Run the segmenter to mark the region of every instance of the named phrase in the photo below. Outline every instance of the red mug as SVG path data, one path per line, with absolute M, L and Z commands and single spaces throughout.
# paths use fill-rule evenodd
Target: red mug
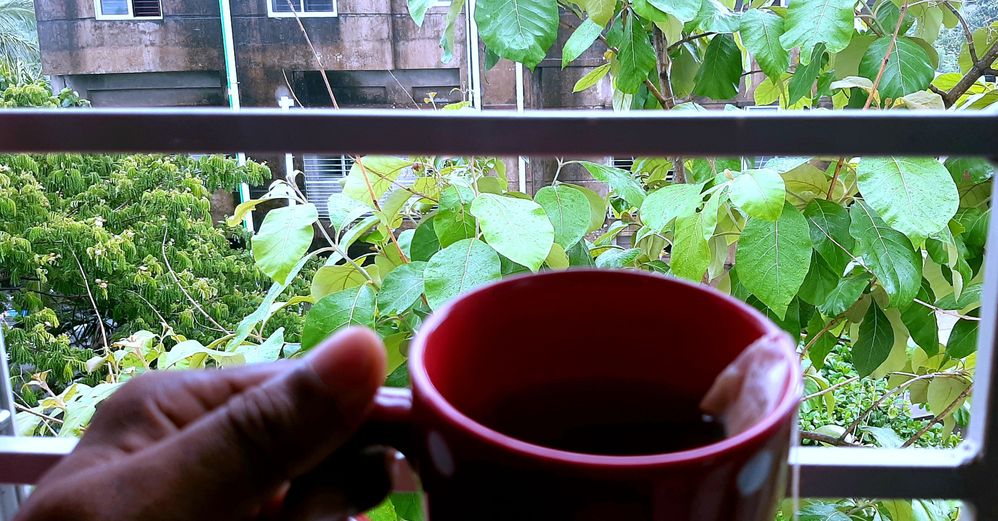
M 513 277 L 474 289 L 433 312 L 412 341 L 408 357 L 412 390 L 382 389 L 377 396 L 366 436 L 397 447 L 418 472 L 430 521 L 501 520 L 637 520 L 770 521 L 784 486 L 787 456 L 801 390 L 801 377 L 793 345 L 787 340 L 780 345 L 788 368 L 776 406 L 744 432 L 701 446 L 673 452 L 619 456 L 561 450 L 528 442 L 484 425 L 489 405 L 536 388 L 556 389 L 558 385 L 591 381 L 594 389 L 611 380 L 667 387 L 678 399 L 656 405 L 667 409 L 675 403 L 698 403 L 720 373 L 751 343 L 764 335 L 783 338 L 778 327 L 752 307 L 710 288 L 645 272 L 598 270 L 570 270 Z

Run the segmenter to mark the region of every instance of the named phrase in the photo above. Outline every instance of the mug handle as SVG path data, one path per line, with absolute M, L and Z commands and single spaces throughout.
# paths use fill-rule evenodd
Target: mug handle
M 413 400 L 411 390 L 403 388 L 380 387 L 375 395 L 372 408 L 367 418 L 354 437 L 353 441 L 362 445 L 382 445 L 394 448 L 405 456 L 405 460 L 398 463 L 409 463 L 394 466 L 392 479 L 395 491 L 412 491 L 418 489 L 413 473 L 417 466 L 415 446 L 416 440 L 412 408 Z

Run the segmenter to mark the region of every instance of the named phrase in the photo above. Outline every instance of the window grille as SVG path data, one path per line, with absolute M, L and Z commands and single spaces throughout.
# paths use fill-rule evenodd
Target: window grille
M 336 0 L 268 0 L 268 7 L 269 15 L 273 17 L 293 17 L 296 15 L 305 17 L 310 16 L 337 16 L 337 7 Z
M 342 183 L 348 174 L 354 162 L 350 156 L 344 155 L 328 155 L 306 154 L 303 158 L 303 174 L 305 186 L 305 194 L 308 200 L 316 205 L 320 216 L 324 219 L 328 218 L 328 196 L 342 191 Z
M 98 19 L 110 20 L 119 19 L 162 18 L 163 14 L 162 11 L 161 0 L 96 0 L 95 5 L 96 15 Z

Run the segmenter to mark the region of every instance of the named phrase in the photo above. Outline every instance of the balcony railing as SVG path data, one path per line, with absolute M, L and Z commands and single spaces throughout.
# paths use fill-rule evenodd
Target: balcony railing
M 200 110 L 34 110 L 0 111 L 0 152 L 196 152 L 504 155 L 541 156 L 649 155 L 654 156 L 847 155 L 953 155 L 998 157 L 998 112 L 731 112 L 603 113 L 599 112 L 467 113 L 354 111 Z M 966 441 L 954 450 L 900 449 L 798 448 L 791 453 L 791 464 L 799 465 L 801 497 L 939 498 L 964 500 L 977 521 L 998 520 L 998 499 L 993 480 L 998 471 L 998 383 L 993 365 L 998 288 L 998 256 L 988 251 L 986 265 L 972 414 Z M 0 437 L 0 482 L 29 483 L 72 448 L 66 439 Z M 988 244 L 998 244 L 998 225 L 992 215 Z

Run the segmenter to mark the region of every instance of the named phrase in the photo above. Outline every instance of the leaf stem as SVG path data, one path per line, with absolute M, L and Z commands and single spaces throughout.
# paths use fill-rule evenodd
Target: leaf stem
M 972 383 L 962 392 L 941 412 L 928 421 L 918 432 L 902 444 L 901 448 L 908 448 L 925 434 L 938 422 L 942 421 L 955 410 L 958 405 L 969 396 L 973 386 Z

